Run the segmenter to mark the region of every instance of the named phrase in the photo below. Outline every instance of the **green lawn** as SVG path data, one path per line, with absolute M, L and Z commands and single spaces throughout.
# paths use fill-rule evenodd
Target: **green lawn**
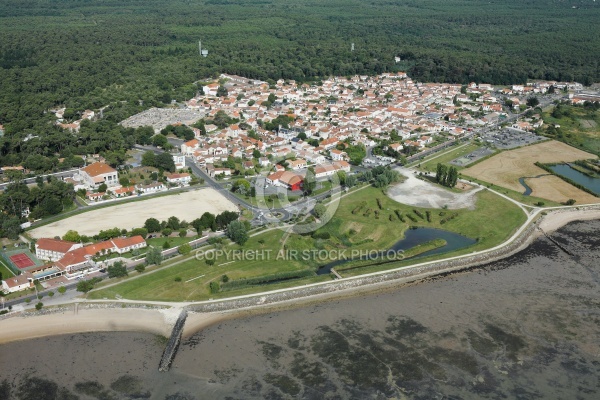
M 562 141 L 572 146 L 591 153 L 600 156 L 600 110 L 594 110 L 581 107 L 564 105 L 560 107 L 563 111 L 561 118 L 554 118 L 551 112 L 543 112 L 542 117 L 546 124 L 560 125 L 560 131 L 558 134 L 549 136 L 556 140 Z
M 0 272 L 2 275 L 2 279 L 6 279 L 9 277 L 15 276 L 14 275 L 10 269 L 6 266 L 5 261 L 0 259 Z
M 336 213 L 330 222 L 318 230 L 318 234 L 329 233 L 329 239 L 315 239 L 310 235 L 289 234 L 284 246 L 283 241 L 288 234 L 280 230 L 272 230 L 250 238 L 243 248 L 237 245 L 223 245 L 221 255 L 215 259 L 214 265 L 207 265 L 203 258 L 197 260 L 193 258 L 173 267 L 166 267 L 154 273 L 136 279 L 125 281 L 116 286 L 91 292 L 87 297 L 96 299 L 113 298 L 117 295 L 130 299 L 145 300 L 186 301 L 232 296 L 326 280 L 331 277 L 315 276 L 268 285 L 245 287 L 215 294 L 210 294 L 209 285 L 211 281 L 220 281 L 225 274 L 231 280 L 244 279 L 294 271 L 315 270 L 321 265 L 326 264 L 327 260 L 305 256 L 316 250 L 334 251 L 339 249 L 366 250 L 385 250 L 402 238 L 408 226 L 426 226 L 453 231 L 477 240 L 477 244 L 443 256 L 463 254 L 495 246 L 508 238 L 526 219 L 525 214 L 514 204 L 486 190 L 477 194 L 476 210 L 447 210 L 418 208 L 398 203 L 390 199 L 379 189 L 369 187 L 343 198 Z M 232 250 L 248 250 L 241 259 L 223 253 Z M 377 267 L 382 270 L 402 265 L 395 263 Z M 455 213 L 454 218 L 443 224 L 441 220 Z M 352 270 L 351 274 L 359 274 L 367 271 L 362 269 Z M 406 222 L 399 221 L 396 211 L 400 212 Z M 431 223 L 427 221 L 426 211 L 430 212 Z M 416 262 L 406 259 L 404 265 Z M 409 213 L 417 222 L 411 221 L 408 217 Z M 425 218 L 419 217 L 415 211 L 419 211 Z M 159 246 L 165 240 L 159 237 Z
M 165 241 L 168 241 L 169 245 L 169 248 L 177 247 L 182 244 L 187 243 L 196 238 L 197 237 L 186 237 L 172 236 L 167 238 L 165 237 L 160 237 L 156 238 L 146 239 L 148 246 L 152 246 L 162 248 Z

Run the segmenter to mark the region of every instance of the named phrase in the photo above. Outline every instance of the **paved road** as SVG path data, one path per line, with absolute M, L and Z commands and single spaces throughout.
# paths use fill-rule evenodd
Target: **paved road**
M 55 173 L 40 175 L 42 178 L 46 179 L 46 177 L 50 176 L 58 178 L 62 178 L 73 177 L 78 171 L 78 169 L 70 169 L 72 170 L 63 171 Z M 36 178 L 38 177 L 31 177 L 33 178 L 28 178 L 24 179 L 25 183 L 29 184 L 34 183 L 36 183 Z M 4 190 L 11 182 L 7 182 L 5 183 L 0 183 L 0 190 Z

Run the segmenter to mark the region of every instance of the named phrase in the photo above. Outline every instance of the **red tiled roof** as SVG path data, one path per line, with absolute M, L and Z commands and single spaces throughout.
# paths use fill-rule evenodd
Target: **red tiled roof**
M 102 174 L 113 173 L 117 171 L 105 163 L 97 162 L 81 169 L 86 172 L 90 177 L 94 177 Z
M 112 243 L 114 243 L 114 246 L 120 249 L 128 247 L 134 245 L 138 244 L 145 243 L 145 241 L 143 237 L 139 235 L 127 238 L 118 238 L 112 239 Z
M 37 240 L 36 246 L 41 249 L 44 250 L 62 253 L 66 253 L 77 243 L 67 241 L 59 240 L 48 238 L 42 238 Z

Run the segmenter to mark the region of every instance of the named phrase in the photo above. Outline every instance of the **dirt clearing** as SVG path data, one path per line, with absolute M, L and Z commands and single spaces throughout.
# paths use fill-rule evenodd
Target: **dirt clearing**
M 430 208 L 442 208 L 445 206 L 450 209 L 468 208 L 473 209 L 475 205 L 475 195 L 481 188 L 468 191 L 464 193 L 456 193 L 420 179 L 415 176 L 414 171 L 399 167 L 398 171 L 408 178 L 403 182 L 389 187 L 387 191 L 387 195 L 394 200 L 400 203 L 421 207 Z
M 62 236 L 69 230 L 74 230 L 82 235 L 93 236 L 101 230 L 106 230 L 116 227 L 129 230 L 136 227 L 142 227 L 147 218 L 155 218 L 161 221 L 173 216 L 189 222 L 199 217 L 205 212 L 209 212 L 215 215 L 227 210 L 238 211 L 236 206 L 216 191 L 212 189 L 207 188 L 182 193 L 108 207 L 87 212 L 34 229 L 29 233 L 36 238 Z

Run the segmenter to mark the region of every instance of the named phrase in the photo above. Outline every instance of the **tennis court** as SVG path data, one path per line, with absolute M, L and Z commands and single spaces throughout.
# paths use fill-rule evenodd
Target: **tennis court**
M 27 254 L 23 253 L 19 253 L 19 254 L 12 255 L 9 257 L 15 266 L 20 269 L 24 269 L 35 265 L 35 264 Z
M 44 265 L 43 261 L 39 259 L 23 245 L 12 250 L 5 250 L 0 253 L 6 265 L 10 269 L 16 274 L 33 269 L 40 266 Z

